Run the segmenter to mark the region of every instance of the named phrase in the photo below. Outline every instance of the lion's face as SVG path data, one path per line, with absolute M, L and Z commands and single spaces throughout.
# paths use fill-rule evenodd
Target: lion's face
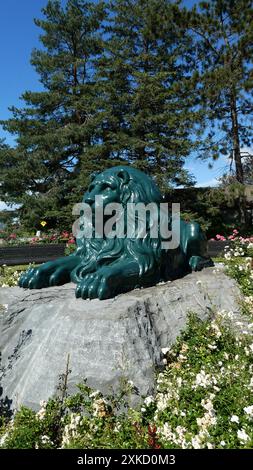
M 95 204 L 95 200 L 96 196 L 100 196 L 99 200 L 103 207 L 110 203 L 116 202 L 120 202 L 120 195 L 119 186 L 116 180 L 114 182 L 113 180 L 109 181 L 105 179 L 102 172 L 102 174 L 96 177 L 91 183 L 84 197 L 84 202 L 90 205 L 90 206 L 94 211 Z
M 125 192 L 124 188 L 126 184 L 129 180 L 129 176 L 127 172 L 122 170 L 115 173 L 110 173 L 107 171 L 105 171 L 96 176 L 91 182 L 84 196 L 83 201 L 87 204 L 92 208 L 93 213 L 95 209 L 95 204 L 96 196 L 99 196 L 99 207 L 96 205 L 97 210 L 99 208 L 104 209 L 107 204 L 114 203 L 123 203 L 123 197 L 122 197 Z

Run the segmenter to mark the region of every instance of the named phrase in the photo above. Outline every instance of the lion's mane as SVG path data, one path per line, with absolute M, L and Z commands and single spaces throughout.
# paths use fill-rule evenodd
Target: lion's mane
M 160 231 L 158 228 L 158 238 L 150 238 L 150 228 L 148 225 L 146 233 L 142 238 L 109 238 L 105 239 L 91 238 L 82 238 L 77 240 L 78 248 L 76 254 L 81 257 L 81 263 L 72 271 L 71 276 L 72 281 L 78 283 L 83 279 L 86 274 L 97 271 L 101 266 L 110 265 L 121 259 L 130 259 L 134 260 L 138 263 L 140 279 L 144 278 L 148 271 L 157 265 L 158 268 L 161 255 L 161 248 Z M 119 166 L 105 171 L 99 175 L 100 181 L 102 177 L 105 182 L 110 182 L 117 186 L 118 201 L 122 204 L 125 210 L 127 203 L 143 203 L 146 205 L 150 203 L 156 203 L 159 205 L 163 199 L 161 194 L 153 180 L 147 175 L 132 167 Z M 122 174 L 128 174 L 127 182 L 122 178 Z M 91 183 L 96 184 L 96 175 Z M 130 223 L 135 224 L 134 218 Z M 83 199 L 85 201 L 85 194 Z

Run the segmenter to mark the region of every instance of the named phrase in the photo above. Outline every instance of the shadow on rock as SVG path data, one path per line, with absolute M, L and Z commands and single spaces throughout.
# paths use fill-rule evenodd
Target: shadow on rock
M 13 411 L 11 408 L 12 402 L 13 401 L 6 396 L 3 398 L 3 389 L 0 385 L 0 418 L 3 418 L 8 420 L 12 417 L 13 413 Z
M 13 401 L 6 396 L 3 398 L 4 393 L 3 392 L 3 388 L 0 383 L 0 420 L 1 418 L 9 420 L 12 416 L 13 415 L 13 411 L 11 408 L 12 402 Z M 2 357 L 0 352 L 0 375 L 3 371 L 3 369 L 1 366 L 1 361 Z

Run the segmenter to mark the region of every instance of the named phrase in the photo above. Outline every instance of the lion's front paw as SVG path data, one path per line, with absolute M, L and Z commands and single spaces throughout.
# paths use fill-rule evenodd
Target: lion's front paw
M 35 268 L 31 268 L 22 274 L 19 280 L 19 286 L 24 288 L 35 289 L 39 289 L 51 286 L 60 285 L 65 283 L 69 281 L 69 274 L 64 267 L 60 267 L 51 263 L 45 263 L 45 264 Z
M 83 278 L 82 282 L 77 285 L 76 292 L 76 298 L 88 299 L 87 298 L 91 299 L 98 298 L 101 300 L 106 299 L 115 295 L 116 291 L 117 283 L 111 271 L 112 270 L 101 269 L 101 270 L 87 275 Z
M 39 268 L 31 268 L 22 274 L 19 280 L 19 286 L 24 288 L 37 289 L 38 289 L 49 286 L 49 280 L 47 276 L 45 274 L 43 270 L 42 271 L 40 266 Z

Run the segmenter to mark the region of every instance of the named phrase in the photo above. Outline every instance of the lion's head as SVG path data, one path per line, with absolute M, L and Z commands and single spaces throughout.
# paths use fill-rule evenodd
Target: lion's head
M 146 205 L 153 203 L 159 204 L 162 200 L 162 196 L 158 188 L 154 182 L 149 176 L 137 169 L 125 166 L 118 166 L 106 170 L 101 173 L 92 176 L 90 184 L 83 198 L 83 202 L 89 205 L 94 213 L 95 207 L 95 197 L 99 196 L 102 210 L 107 204 L 114 203 L 120 203 L 125 210 L 128 203 L 143 203 Z M 81 238 L 77 239 L 78 248 L 77 253 L 82 259 L 82 263 L 72 274 L 72 280 L 78 283 L 87 273 L 95 271 L 103 264 L 110 264 L 122 257 L 131 257 L 139 262 L 140 268 L 140 273 L 145 272 L 145 268 L 154 264 L 160 250 L 159 240 L 150 238 L 148 231 L 146 236 L 140 239 L 120 238 Z M 136 223 L 133 217 L 132 224 Z
M 129 202 L 133 202 L 135 203 L 142 202 L 146 204 L 153 202 L 159 203 L 162 199 L 162 196 L 158 188 L 154 182 L 149 176 L 137 169 L 125 166 L 118 166 L 106 170 L 101 173 L 93 175 L 88 189 L 84 195 L 83 201 L 91 205 L 95 204 L 95 196 L 102 196 L 104 205 L 115 202 L 125 205 Z

